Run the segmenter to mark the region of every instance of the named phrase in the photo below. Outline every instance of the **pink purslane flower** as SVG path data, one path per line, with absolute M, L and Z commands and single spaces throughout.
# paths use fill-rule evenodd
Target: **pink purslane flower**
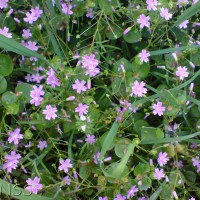
M 57 108 L 55 107 L 50 106 L 52 105 L 48 105 L 47 104 L 46 109 L 45 111 L 44 109 L 42 113 L 45 115 L 45 119 L 49 120 L 54 119 L 57 117 L 56 111 L 57 113 Z
M 138 189 L 134 184 L 128 191 L 127 199 L 128 198 L 135 196 L 135 193 L 139 192 L 138 191 Z
M 143 97 L 145 93 L 146 94 L 147 93 L 147 89 L 143 86 L 145 86 L 145 82 L 142 81 L 140 84 L 136 79 L 132 85 L 132 91 L 130 95 L 131 96 L 135 95 L 139 97 Z
M 40 16 L 42 15 L 43 11 L 39 9 L 39 6 L 36 7 L 31 9 L 29 13 L 28 11 L 26 14 L 26 18 L 25 16 L 24 21 L 30 24 L 33 24 L 33 22 L 37 21 Z
M 93 159 L 95 160 L 93 160 L 95 164 L 98 164 L 98 159 L 100 156 L 100 152 L 96 152 L 98 153 L 94 154 Z
M 161 104 L 163 103 L 158 101 L 156 105 L 156 103 L 154 104 L 153 105 L 153 114 L 156 115 L 162 116 L 164 111 L 165 111 L 166 108 Z
M 40 150 L 44 150 L 42 149 L 47 148 L 47 142 L 45 141 L 39 141 L 38 145 L 37 146 Z
M 189 24 L 189 20 L 186 20 L 182 22 L 179 26 L 179 28 L 181 28 L 186 29 L 187 27 L 188 22 Z
M 120 194 L 116 194 L 118 195 L 113 199 L 116 200 L 126 200 L 126 197 Z
M 163 169 L 160 169 L 160 170 L 157 168 L 156 167 L 154 174 L 154 178 L 157 178 L 155 179 L 160 180 L 165 177 L 165 175 Z
M 100 62 L 96 59 L 95 58 L 95 54 L 91 54 L 89 55 L 84 55 L 82 58 L 81 65 L 82 63 L 82 68 L 85 68 L 86 70 L 85 75 L 90 75 L 88 76 L 93 77 L 100 73 L 100 69 L 98 68 L 97 67 L 99 63 Z
M 8 142 L 10 143 L 14 142 L 15 145 L 18 144 L 20 139 L 23 139 L 23 135 L 21 134 L 20 133 L 20 128 L 17 128 L 13 131 L 11 131 L 7 134 L 9 134 Z
M 149 23 L 150 18 L 148 15 L 147 17 L 143 14 L 141 14 L 137 20 L 137 24 L 138 22 L 140 24 L 140 28 L 143 29 L 146 25 L 146 27 L 150 27 L 150 21 Z
M 188 74 L 187 69 L 184 65 L 184 67 L 179 66 L 176 72 L 176 76 L 178 76 L 180 80 L 182 80 L 186 77 L 188 77 L 189 73 Z
M 57 79 L 56 74 L 55 72 L 51 67 L 49 71 L 47 71 L 47 80 L 46 81 L 47 85 L 49 85 L 53 88 L 57 87 L 55 86 L 60 86 L 60 82 L 58 78 Z
M 32 36 L 32 32 L 31 34 L 30 29 L 23 29 L 23 33 L 22 36 L 27 39 L 31 37 Z
M 90 144 L 93 144 L 96 140 L 94 135 L 92 135 L 88 134 L 85 140 L 87 142 Z
M 35 194 L 37 194 L 39 190 L 42 190 L 42 184 L 40 184 L 40 178 L 36 176 L 34 179 L 28 178 L 28 180 L 26 180 L 26 181 L 28 185 L 25 189 Z
M 73 11 L 71 11 L 72 7 L 72 5 L 68 4 L 68 5 L 64 3 L 61 4 L 62 8 L 62 12 L 67 15 L 72 15 L 73 13 Z
M 16 154 L 16 153 L 15 151 L 11 151 L 10 156 L 8 153 L 5 157 L 6 161 L 3 166 L 3 169 L 7 170 L 7 173 L 11 173 L 13 169 L 16 169 L 19 162 L 19 160 L 21 157 L 21 155 L 20 154 Z
M 35 86 L 33 86 L 33 90 L 31 90 L 30 95 L 32 99 L 31 98 L 30 103 L 36 105 L 34 106 L 39 106 L 43 100 L 43 97 L 42 97 L 45 93 L 43 90 L 43 86 L 40 85 L 39 87 Z
M 172 18 L 172 14 L 170 12 L 169 14 L 169 9 L 167 8 L 163 8 L 163 6 L 160 10 L 160 16 L 166 20 L 168 20 Z
M 75 108 L 75 112 L 78 112 L 80 117 L 87 114 L 88 112 L 88 110 L 89 106 L 85 104 L 80 103 L 79 102 L 78 107 Z
M 70 185 L 71 184 L 71 180 L 69 176 L 65 176 L 63 179 L 63 183 L 66 185 Z
M 0 29 L 0 34 L 1 34 L 8 38 L 12 38 L 12 33 L 9 33 L 9 28 L 5 27 L 2 29 Z
M 75 81 L 75 82 L 72 86 L 73 89 L 77 91 L 78 94 L 82 93 L 80 92 L 85 92 L 87 89 L 86 85 L 85 87 L 86 81 L 83 81 L 85 80 L 79 81 L 78 79 L 76 80 Z
M 146 0 L 147 8 L 148 11 L 152 10 L 156 11 L 154 10 L 157 10 L 157 7 L 156 6 L 158 5 L 158 1 L 156 0 Z
M 164 166 L 169 160 L 168 154 L 166 152 L 162 153 L 164 152 L 160 152 L 157 159 L 158 163 L 160 166 Z
M 58 171 L 62 171 L 63 170 L 66 174 L 69 170 L 69 168 L 72 168 L 72 164 L 70 162 L 72 161 L 69 159 L 65 159 L 67 160 L 60 160 L 60 165 L 58 169 L 60 170 Z
M 192 158 L 192 163 L 194 167 L 197 167 L 197 173 L 199 173 L 200 171 L 200 161 L 198 156 L 194 157 L 196 158 Z
M 139 52 L 138 58 L 139 57 L 141 62 L 143 62 L 147 63 L 149 61 L 150 53 L 146 50 L 142 50 L 140 54 Z
M 0 9 L 7 8 L 8 6 L 8 0 L 0 0 Z

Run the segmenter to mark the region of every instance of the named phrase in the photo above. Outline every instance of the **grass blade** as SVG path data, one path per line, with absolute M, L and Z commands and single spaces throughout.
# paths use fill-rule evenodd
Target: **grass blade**
M 197 132 L 189 135 L 177 137 L 171 138 L 167 138 L 156 140 L 144 140 L 139 143 L 141 144 L 152 144 L 165 143 L 179 141 L 187 140 L 188 142 L 188 139 L 195 137 L 200 135 L 200 132 Z
M 179 25 L 184 21 L 190 18 L 199 12 L 200 12 L 200 1 L 194 4 L 194 5 L 190 7 L 182 13 L 183 14 L 179 16 L 177 20 L 173 26 L 177 26 Z
M 100 163 L 101 162 L 105 154 L 109 148 L 115 137 L 117 133 L 119 125 L 117 122 L 114 122 L 103 143 L 101 153 L 99 159 Z

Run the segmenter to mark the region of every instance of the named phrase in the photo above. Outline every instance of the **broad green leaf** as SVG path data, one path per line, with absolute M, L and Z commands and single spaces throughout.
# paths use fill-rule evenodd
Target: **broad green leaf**
M 193 52 L 195 53 L 191 52 L 190 57 L 190 61 L 196 66 L 200 66 L 200 51 L 196 51 L 198 52 Z
M 98 0 L 99 5 L 101 9 L 106 13 L 104 14 L 113 14 L 113 8 L 116 8 L 117 6 L 121 6 L 120 5 L 118 0 L 106 1 L 108 0 Z
M 140 40 L 141 36 L 140 37 L 140 32 L 137 30 L 132 28 L 126 35 L 123 35 L 124 40 L 129 43 L 134 43 Z
M 139 163 L 134 169 L 134 174 L 135 176 L 139 175 L 143 175 L 149 172 L 150 170 L 150 164 L 146 163 Z
M 113 150 L 115 150 L 115 154 L 119 157 L 122 158 L 126 153 L 128 148 L 128 144 L 132 143 L 130 142 L 132 141 L 126 138 L 123 138 L 118 141 L 117 142 L 115 145 L 115 149 Z
M 141 190 L 145 190 L 145 191 L 149 188 L 151 187 L 152 183 L 151 179 L 149 177 L 145 176 L 144 176 L 141 181 L 141 185 L 138 185 L 138 189 Z
M 110 24 L 109 27 L 108 25 L 105 31 L 107 38 L 111 40 L 115 40 L 122 36 L 123 32 L 123 30 L 121 28 L 114 24 Z
M 101 162 L 105 154 L 110 147 L 110 146 L 114 139 L 117 133 L 119 125 L 117 122 L 114 122 L 103 143 L 100 156 L 98 160 Z
M 17 97 L 16 94 L 10 91 L 6 91 L 8 92 L 3 93 L 2 98 L 1 96 L 3 105 L 11 104 L 16 102 L 17 101 Z
M 7 82 L 5 78 L 1 75 L 0 76 L 0 94 L 4 92 L 5 92 L 5 91 L 7 88 Z
M 129 158 L 133 152 L 135 147 L 135 145 L 131 143 L 131 144 L 128 145 L 127 151 L 126 153 L 119 164 L 118 163 L 115 169 L 114 169 L 110 175 L 111 177 L 116 178 L 122 178 L 124 174 L 123 173 L 126 167 L 127 161 L 128 163 Z
M 27 83 L 21 83 L 20 85 L 19 83 L 15 89 L 15 91 L 21 94 L 21 95 L 24 99 L 25 100 L 27 101 L 25 102 L 29 102 L 31 98 L 30 97 L 31 85 Z
M 3 76 L 7 76 L 11 74 L 13 70 L 13 63 L 11 59 L 8 55 L 2 54 L 0 54 L 0 74 Z M 1 42 L 0 44 L 1 46 Z

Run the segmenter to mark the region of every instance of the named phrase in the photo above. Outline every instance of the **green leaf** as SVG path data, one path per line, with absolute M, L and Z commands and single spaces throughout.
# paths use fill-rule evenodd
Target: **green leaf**
M 200 66 L 200 51 L 196 51 L 198 52 L 191 53 L 190 56 L 190 61 L 196 66 Z
M 119 1 L 117 0 L 108 1 L 106 0 L 98 0 L 99 5 L 101 9 L 106 13 L 104 14 L 113 14 L 113 9 L 111 8 L 114 8 L 118 6 L 120 6 Z
M 162 130 L 159 128 L 147 127 L 143 127 L 141 130 L 141 142 L 144 140 L 155 140 L 164 138 L 164 134 Z
M 110 175 L 111 177 L 116 178 L 122 178 L 124 174 L 123 173 L 126 167 L 127 161 L 128 163 L 129 158 L 133 152 L 135 147 L 135 145 L 131 143 L 131 144 L 128 145 L 127 151 L 125 155 L 124 156 L 121 161 L 112 172 Z
M 30 97 L 31 85 L 26 83 L 21 83 L 20 85 L 19 83 L 15 89 L 16 92 L 20 93 L 22 97 L 27 101 L 25 102 L 29 102 L 31 98 Z
M 150 164 L 146 163 L 139 163 L 134 169 L 134 174 L 135 176 L 139 175 L 143 175 L 149 172 L 150 170 Z
M 138 189 L 141 190 L 146 190 L 151 187 L 152 183 L 151 179 L 150 178 L 145 176 L 146 177 L 143 177 L 141 181 L 141 185 L 138 185 Z
M 111 40 L 115 40 L 122 36 L 123 32 L 121 28 L 114 24 L 110 24 L 109 27 L 108 25 L 105 31 L 107 38 Z
M 132 141 L 126 138 L 122 138 L 124 139 L 120 139 L 115 146 L 115 153 L 118 157 L 122 158 L 126 153 L 128 148 L 128 144 L 132 143 L 130 142 Z
M 7 82 L 5 78 L 1 75 L 0 76 L 0 94 L 4 92 L 5 92 L 5 91 L 7 88 Z
M 123 35 L 124 40 L 129 43 L 134 43 L 140 40 L 141 36 L 140 37 L 140 32 L 137 30 L 132 28 L 126 35 Z
M 13 63 L 11 59 L 8 55 L 0 54 L 0 74 L 4 76 L 7 76 L 11 74 L 13 70 Z
M 16 102 L 17 101 L 17 97 L 16 94 L 10 91 L 6 91 L 8 92 L 3 93 L 2 98 L 2 104 L 5 105 L 11 104 Z
M 156 200 L 163 189 L 165 183 L 163 184 L 150 196 L 150 200 Z
M 117 122 L 114 122 L 103 143 L 100 156 L 98 160 L 101 162 L 105 154 L 110 147 L 110 146 L 114 139 L 117 133 L 119 125 Z

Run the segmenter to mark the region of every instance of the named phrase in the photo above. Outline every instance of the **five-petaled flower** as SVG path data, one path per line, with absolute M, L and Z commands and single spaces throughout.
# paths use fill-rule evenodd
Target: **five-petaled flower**
M 72 164 L 70 162 L 72 161 L 70 159 L 66 159 L 66 160 L 61 159 L 60 161 L 60 165 L 58 169 L 60 170 L 58 171 L 62 171 L 63 170 L 66 174 L 69 170 L 69 168 L 72 168 Z

